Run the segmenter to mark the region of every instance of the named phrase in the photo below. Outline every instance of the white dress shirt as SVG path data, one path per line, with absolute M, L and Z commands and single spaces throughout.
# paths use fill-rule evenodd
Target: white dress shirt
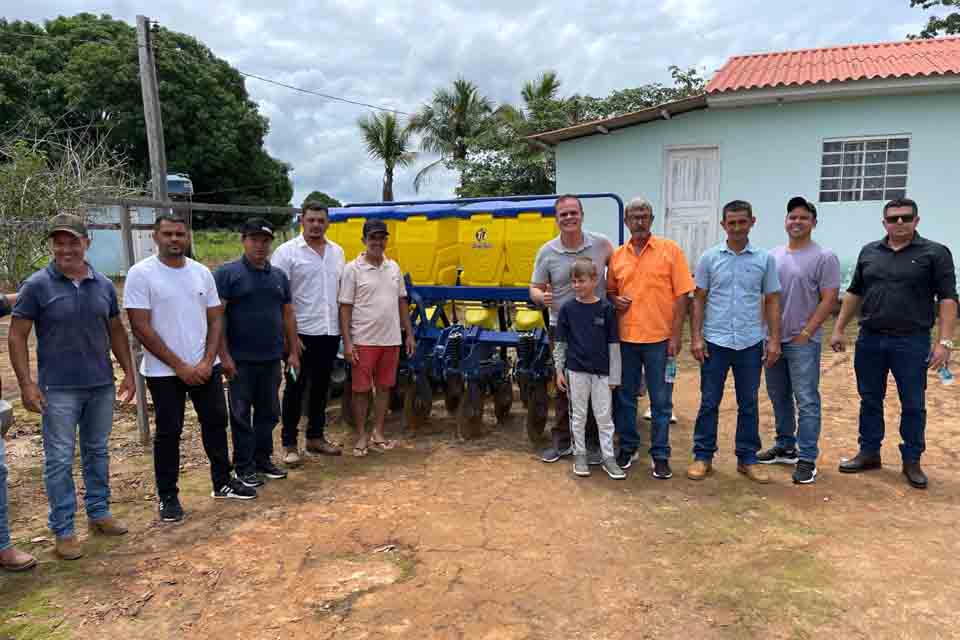
M 298 333 L 306 335 L 340 335 L 338 312 L 338 297 L 339 279 L 345 263 L 344 251 L 340 245 L 327 238 L 323 256 L 309 246 L 303 236 L 299 235 L 279 246 L 271 256 L 270 265 L 283 271 L 290 280 L 292 303 L 296 317 Z

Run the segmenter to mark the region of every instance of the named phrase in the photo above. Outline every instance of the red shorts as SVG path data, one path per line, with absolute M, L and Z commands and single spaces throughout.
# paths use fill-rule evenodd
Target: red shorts
M 374 384 L 378 390 L 391 389 L 396 383 L 396 375 L 399 362 L 400 346 L 373 346 L 355 345 L 354 349 L 360 362 L 353 362 L 351 373 L 352 381 L 351 385 L 352 391 L 360 393 L 370 391 Z

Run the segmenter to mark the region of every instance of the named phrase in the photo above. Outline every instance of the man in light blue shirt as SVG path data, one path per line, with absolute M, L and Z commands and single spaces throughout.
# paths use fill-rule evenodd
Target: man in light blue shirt
M 757 463 L 757 453 L 760 449 L 758 410 L 758 390 L 763 365 L 772 366 L 781 355 L 780 337 L 779 282 L 775 261 L 769 253 L 750 244 L 749 233 L 756 221 L 749 202 L 734 199 L 723 207 L 722 224 L 727 236 L 726 242 L 709 249 L 699 260 L 695 274 L 696 287 L 693 307 L 691 350 L 696 360 L 701 363 L 701 401 L 694 432 L 694 462 L 686 473 L 691 480 L 701 480 L 711 473 L 713 457 L 717 449 L 718 412 L 728 371 L 733 370 L 738 407 L 735 446 L 739 472 L 756 482 L 766 483 L 770 478 Z

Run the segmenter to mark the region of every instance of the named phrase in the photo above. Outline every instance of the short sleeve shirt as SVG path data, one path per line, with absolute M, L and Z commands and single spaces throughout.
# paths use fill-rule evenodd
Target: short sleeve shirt
M 551 284 L 554 302 L 549 311 L 551 326 L 556 326 L 559 310 L 567 301 L 575 299 L 570 276 L 570 268 L 577 257 L 589 257 L 598 268 L 598 282 L 595 294 L 602 299 L 606 294 L 606 268 L 613 251 L 612 243 L 603 235 L 583 231 L 583 242 L 580 247 L 569 249 L 564 247 L 559 236 L 549 241 L 540 248 L 536 256 L 531 283 L 540 285 Z
M 704 339 L 721 347 L 739 350 L 750 348 L 765 339 L 763 304 L 765 295 L 780 292 L 780 287 L 775 260 L 768 252 L 749 244 L 739 253 L 735 253 L 724 242 L 706 251 L 699 260 L 695 272 L 696 287 L 707 291 L 704 325 Z
M 820 303 L 821 291 L 827 289 L 839 289 L 841 281 L 839 260 L 834 253 L 812 242 L 807 246 L 794 251 L 785 246 L 777 247 L 770 252 L 776 262 L 778 276 L 781 286 L 781 309 L 782 313 L 781 338 L 782 342 L 788 342 L 800 334 Z M 810 339 L 819 342 L 822 335 L 822 327 Z
M 574 298 L 563 305 L 560 310 L 556 329 L 556 340 L 567 344 L 566 355 L 566 366 L 568 370 L 605 376 L 610 374 L 609 344 L 619 342 L 617 320 L 613 306 L 603 298 L 593 303 L 583 303 Z
M 23 318 L 33 322 L 37 338 L 38 383 L 42 388 L 59 389 L 74 389 L 98 387 L 115 383 L 110 355 L 110 320 L 120 314 L 115 288 L 110 280 L 89 266 L 87 276 L 79 281 L 70 280 L 51 262 L 47 267 L 31 275 L 22 286 L 12 313 L 14 317 Z
M 214 274 L 220 299 L 227 302 L 225 310 L 227 347 L 233 359 L 239 361 L 262 362 L 277 360 L 283 358 L 284 342 L 283 307 L 291 302 L 289 281 L 283 272 L 271 266 L 269 262 L 261 270 L 249 262 L 245 256 L 238 260 L 224 264 Z
M 401 344 L 401 331 L 398 302 L 400 298 L 408 297 L 399 264 L 385 257 L 378 267 L 366 261 L 364 253 L 345 265 L 340 284 L 339 303 L 352 305 L 350 335 L 354 344 L 366 346 L 396 346 Z
M 184 267 L 175 268 L 165 265 L 154 255 L 135 264 L 128 272 L 124 289 L 124 308 L 129 309 L 145 309 L 151 312 L 150 324 L 169 349 L 188 365 L 195 366 L 202 360 L 206 351 L 207 321 L 207 309 L 221 305 L 213 276 L 207 267 L 186 257 Z M 140 372 L 147 377 L 168 377 L 177 375 L 172 369 L 149 351 L 145 351 Z
M 607 290 L 610 294 L 628 297 L 633 301 L 625 312 L 617 311 L 621 341 L 632 343 L 655 343 L 665 341 L 671 337 L 673 330 L 674 303 L 678 297 L 689 294 L 695 287 L 685 256 L 681 248 L 672 240 L 651 236 L 639 254 L 629 241 L 615 251 L 610 260 L 607 276 Z
M 868 244 L 861 249 L 848 292 L 863 298 L 861 313 L 861 326 L 869 331 L 891 335 L 909 335 L 929 332 L 936 320 L 936 302 L 949 299 L 957 300 L 955 268 L 950 250 L 945 246 L 915 234 L 910 244 L 898 251 L 891 250 L 886 239 Z

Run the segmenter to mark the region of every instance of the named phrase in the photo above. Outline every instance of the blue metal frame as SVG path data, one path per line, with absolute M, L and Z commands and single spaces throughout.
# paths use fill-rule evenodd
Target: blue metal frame
M 538 195 L 507 196 L 452 199 L 442 199 L 410 201 L 354 203 L 348 204 L 343 208 L 360 207 L 391 207 L 407 205 L 436 204 L 466 204 L 497 201 L 510 201 L 517 202 L 546 199 L 555 199 L 561 194 L 542 194 Z M 581 199 L 589 199 L 610 198 L 615 201 L 618 207 L 618 214 L 619 244 L 623 244 L 625 238 L 623 221 L 624 209 L 624 204 L 619 195 L 611 192 L 595 193 L 571 194 Z

